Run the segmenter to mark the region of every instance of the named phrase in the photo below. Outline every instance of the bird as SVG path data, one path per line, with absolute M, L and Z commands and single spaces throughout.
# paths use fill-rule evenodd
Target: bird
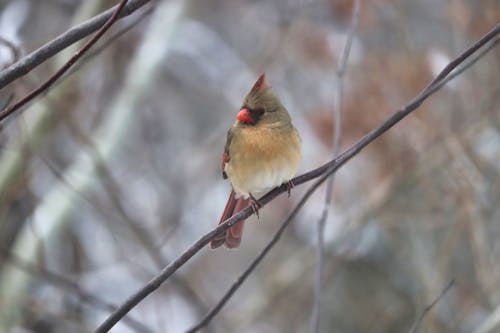
M 223 178 L 230 180 L 232 187 L 228 200 L 218 224 L 222 224 L 226 220 L 250 205 L 257 216 L 260 205 L 256 197 L 265 193 L 275 187 L 286 183 L 289 195 L 294 183 L 290 181 L 297 172 L 300 165 L 302 154 L 302 147 L 300 135 L 292 123 L 290 115 L 270 86 L 266 81 L 265 73 L 262 73 L 246 96 L 239 111 L 236 116 L 236 120 L 228 132 L 221 165 Z M 229 228 L 225 233 L 212 238 L 210 245 L 213 250 L 224 244 L 228 249 L 239 248 L 242 238 L 244 220 Z

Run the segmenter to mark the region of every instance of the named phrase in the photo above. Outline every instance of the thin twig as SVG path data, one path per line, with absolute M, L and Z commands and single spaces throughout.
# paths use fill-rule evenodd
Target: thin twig
M 435 300 L 427 306 L 424 309 L 420 315 L 414 323 L 408 333 L 417 333 L 417 332 L 422 321 L 426 315 L 444 296 L 453 285 L 455 281 L 454 279 L 451 279 L 444 288 Z
M 27 74 L 33 69 L 65 48 L 75 43 L 101 28 L 110 18 L 116 11 L 117 7 L 113 7 L 94 17 L 66 31 L 51 41 L 42 46 L 36 50 L 25 56 L 15 63 L 4 70 L 0 72 L 0 89 L 22 76 Z M 120 19 L 129 15 L 152 0 L 130 0 L 127 4 L 121 11 L 117 19 Z
M 468 61 L 455 69 L 444 79 L 437 84 L 441 87 L 446 84 L 450 81 L 454 79 L 456 77 L 460 75 L 466 70 L 473 65 L 486 54 L 494 48 L 500 42 L 500 38 L 498 37 L 497 37 L 490 43 L 479 52 L 472 58 Z
M 319 332 L 320 317 L 321 311 L 323 288 L 324 252 L 325 252 L 324 243 L 324 232 L 330 204 L 332 200 L 334 179 L 334 173 L 327 181 L 325 199 L 322 213 L 317 224 L 317 238 L 318 240 L 316 254 L 315 284 L 314 291 L 314 298 L 309 332 L 314 333 Z M 333 151 L 332 158 L 337 157 L 340 152 L 342 132 L 343 85 L 343 79 L 347 68 L 347 64 L 355 32 L 357 28 L 359 15 L 359 0 L 355 0 L 350 24 L 345 45 L 342 52 L 337 71 L 337 86 L 335 99 L 334 116 L 335 127 L 334 132 Z
M 499 33 L 500 29 L 500 22 L 495 27 L 482 38 L 475 43 L 464 52 L 449 63 L 437 76 L 424 90 L 425 91 L 430 89 L 433 85 L 437 84 L 441 81 L 444 81 L 445 77 L 453 71 L 459 65 L 466 59 L 474 53 L 480 48 L 495 37 Z
M 51 284 L 55 287 L 64 291 L 78 296 L 78 298 L 82 301 L 109 312 L 114 310 L 118 307 L 102 299 L 98 296 L 87 292 L 79 287 L 78 284 L 65 277 L 28 262 L 21 258 L 16 256 L 12 253 L 10 253 L 6 250 L 0 250 L 5 257 L 5 259 L 9 261 L 19 269 L 27 273 L 38 277 Z M 137 332 L 150 333 L 154 331 L 140 322 L 132 318 L 124 318 L 124 323 Z
M 100 333 L 107 332 L 122 318 L 133 308 L 159 287 L 175 272 L 211 241 L 215 237 L 225 232 L 231 227 L 252 215 L 253 211 L 249 206 L 221 224 L 217 227 L 204 235 L 167 266 L 156 276 L 138 291 L 132 295 L 122 304 L 118 310 L 113 313 L 100 325 L 96 331 Z M 294 178 L 292 181 L 296 186 L 312 180 L 321 176 L 323 180 L 338 169 L 372 142 L 417 108 L 431 95 L 442 87 L 437 84 L 432 84 L 427 87 L 419 94 L 407 105 L 396 112 L 376 128 L 367 134 L 352 146 L 337 157 L 320 167 Z M 499 24 L 477 42 L 456 58 L 462 61 L 453 61 L 454 65 L 451 70 L 467 59 L 463 54 L 471 54 L 475 52 L 483 45 L 495 37 L 500 31 L 500 26 Z M 283 185 L 275 188 L 262 197 L 259 201 L 260 205 L 264 206 L 281 194 L 287 191 L 287 186 Z M 447 66 L 444 70 L 449 70 Z
M 118 18 L 120 12 L 127 2 L 129 0 L 121 0 L 114 13 L 109 19 L 93 37 L 64 64 L 58 71 L 37 88 L 33 90 L 20 100 L 1 112 L 0 113 L 0 123 L 6 118 L 17 110 L 19 109 L 47 89 L 59 78 L 86 52 L 93 46 L 112 25 Z

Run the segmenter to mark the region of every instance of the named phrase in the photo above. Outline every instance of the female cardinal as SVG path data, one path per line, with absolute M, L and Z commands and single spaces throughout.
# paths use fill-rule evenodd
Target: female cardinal
M 228 131 L 226 144 L 222 158 L 222 174 L 224 179 L 229 178 L 232 185 L 232 190 L 219 223 L 220 224 L 249 205 L 257 213 L 259 205 L 255 197 L 283 183 L 287 183 L 289 191 L 293 185 L 290 181 L 297 171 L 301 160 L 301 142 L 299 134 L 292 124 L 290 116 L 285 108 L 265 80 L 265 74 L 262 74 L 246 97 L 233 125 Z M 211 248 L 216 248 L 224 244 L 229 248 L 237 248 L 241 241 L 244 221 L 242 221 L 211 241 Z

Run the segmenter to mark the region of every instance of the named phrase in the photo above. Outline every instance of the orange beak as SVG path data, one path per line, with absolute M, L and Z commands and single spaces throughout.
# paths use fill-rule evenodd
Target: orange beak
M 254 123 L 255 120 L 254 119 L 251 113 L 248 109 L 244 108 L 242 108 L 239 112 L 236 117 L 237 120 L 243 123 Z

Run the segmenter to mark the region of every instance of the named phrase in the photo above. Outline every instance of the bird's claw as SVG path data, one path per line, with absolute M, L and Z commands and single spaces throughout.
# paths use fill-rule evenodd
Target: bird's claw
M 286 184 L 287 191 L 288 195 L 288 197 L 290 197 L 291 191 L 292 187 L 293 189 L 295 185 L 294 184 L 292 180 L 289 180 Z
M 250 194 L 250 204 L 253 212 L 254 212 L 258 219 L 259 219 L 259 215 L 258 211 L 262 206 L 257 199 Z

